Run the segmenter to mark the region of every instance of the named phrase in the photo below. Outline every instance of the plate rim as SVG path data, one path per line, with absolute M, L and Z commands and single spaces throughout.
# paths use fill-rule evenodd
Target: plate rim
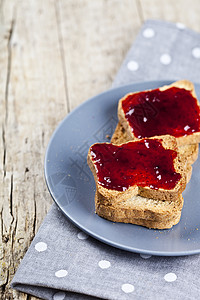
M 136 247 L 125 246 L 125 245 L 114 242 L 104 237 L 101 237 L 99 234 L 95 233 L 91 230 L 86 228 L 82 225 L 76 220 L 72 217 L 68 215 L 65 211 L 59 204 L 58 200 L 54 196 L 48 181 L 47 167 L 48 161 L 48 154 L 53 140 L 63 123 L 70 117 L 78 110 L 83 106 L 88 105 L 89 102 L 94 101 L 96 98 L 101 97 L 106 94 L 111 93 L 114 91 L 120 90 L 124 88 L 127 89 L 135 85 L 149 85 L 153 84 L 158 85 L 159 83 L 167 85 L 177 80 L 164 79 L 162 80 L 140 81 L 122 85 L 115 87 L 111 87 L 111 88 L 93 96 L 86 100 L 76 107 L 63 118 L 56 126 L 48 142 L 45 153 L 44 164 L 44 174 L 46 185 L 51 196 L 56 205 L 64 215 L 69 220 L 77 227 L 83 231 L 90 236 L 91 236 L 99 241 L 111 246 L 115 248 L 134 253 L 157 256 L 166 256 L 170 257 L 195 255 L 200 253 L 200 249 L 172 252 L 171 251 L 167 252 L 166 251 L 150 250 L 141 249 Z M 194 85 L 200 86 L 200 84 L 193 82 Z

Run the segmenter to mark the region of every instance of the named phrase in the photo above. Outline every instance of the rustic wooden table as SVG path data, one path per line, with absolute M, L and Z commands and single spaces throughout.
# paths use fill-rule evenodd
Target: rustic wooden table
M 200 32 L 200 0 L 123 0 L 23 0 L 0 0 L 0 114 L 1 136 L 0 140 L 1 172 L 0 189 L 1 193 L 0 206 L 0 299 L 37 299 L 10 289 L 9 284 L 20 262 L 28 248 L 52 202 L 44 181 L 43 168 L 44 155 L 49 138 L 59 122 L 65 117 L 68 112 L 90 97 L 109 88 L 120 66 L 142 23 L 147 19 L 160 19 L 175 22 L 181 22 L 193 29 Z

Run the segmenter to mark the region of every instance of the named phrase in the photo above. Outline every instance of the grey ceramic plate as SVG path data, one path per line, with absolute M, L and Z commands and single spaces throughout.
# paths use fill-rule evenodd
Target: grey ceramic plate
M 97 142 L 109 141 L 108 136 L 111 136 L 115 129 L 117 122 L 117 103 L 120 98 L 129 92 L 155 88 L 172 82 L 166 81 L 155 81 L 129 85 L 110 90 L 88 100 L 78 107 L 63 120 L 55 131 L 49 143 L 46 154 L 45 161 L 45 175 L 48 188 L 54 200 L 63 212 L 73 223 L 93 237 L 112 246 L 126 250 L 145 254 L 171 256 L 187 255 L 200 253 L 200 158 L 194 163 L 192 178 L 183 195 L 185 200 L 181 219 L 178 225 L 169 230 L 155 230 L 129 224 L 115 223 L 106 220 L 95 214 L 94 209 L 95 182 L 87 164 L 87 153 L 90 145 Z M 200 85 L 195 85 L 196 91 L 200 100 Z

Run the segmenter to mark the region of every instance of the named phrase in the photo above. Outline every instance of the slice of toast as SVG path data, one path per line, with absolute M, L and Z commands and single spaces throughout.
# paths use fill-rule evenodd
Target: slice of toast
M 180 153 L 186 157 L 187 161 L 188 164 L 192 164 L 197 160 L 199 151 L 199 144 L 187 144 L 189 145 L 185 145 L 178 147 Z
M 186 171 L 187 183 L 190 181 L 192 173 L 192 168 L 191 164 L 192 164 L 197 160 L 198 156 L 199 148 L 199 144 L 193 144 L 189 145 L 179 146 L 178 149 L 179 153 L 183 156 L 184 156 L 187 161 Z M 118 145 L 121 144 L 125 143 L 129 141 L 130 141 L 128 136 L 125 130 L 121 124 L 119 123 L 118 123 L 111 139 L 111 143 Z
M 181 211 L 183 204 L 183 199 L 181 195 L 177 201 L 178 202 L 158 201 L 137 196 L 127 200 L 121 203 L 108 205 L 104 205 L 104 197 L 96 191 L 95 198 L 95 206 L 96 212 L 99 216 L 104 218 L 110 221 L 117 222 L 129 223 L 144 226 L 149 228 L 160 229 L 166 229 L 170 228 L 178 223 L 180 219 L 181 215 Z
M 199 144 L 189 144 L 187 145 L 179 146 L 178 148 L 179 152 L 187 158 L 187 163 L 192 164 L 195 162 L 198 157 L 199 148 Z M 130 141 L 130 139 L 126 131 L 123 126 L 119 123 L 118 123 L 111 139 L 111 143 L 118 145 Z
M 138 94 L 141 92 L 136 92 L 134 93 L 130 93 L 126 95 L 119 101 L 118 108 L 118 115 L 119 121 L 123 126 L 130 141 L 131 140 L 138 140 L 140 135 L 136 136 L 134 133 L 134 130 L 138 129 L 140 133 L 142 127 L 147 129 L 145 131 L 151 127 L 151 121 L 153 125 L 154 123 L 153 130 L 154 134 L 150 136 L 159 136 L 157 128 L 160 128 L 157 123 L 157 119 L 161 117 L 161 113 L 158 109 L 153 102 L 147 102 L 147 100 L 138 104 L 129 110 L 129 115 L 134 114 L 134 123 L 133 128 L 130 124 L 127 118 L 127 113 L 126 116 L 122 104 L 129 96 Z M 186 110 L 184 117 L 184 125 L 185 123 L 184 131 L 181 135 L 176 137 L 178 146 L 183 145 L 191 144 L 195 144 L 200 142 L 200 130 L 198 124 L 198 130 L 192 133 L 188 131 L 190 122 L 189 118 L 191 118 L 190 114 L 187 114 Z M 192 96 L 192 99 L 194 99 L 194 110 L 198 117 L 197 119 L 199 120 L 199 106 L 195 92 L 194 86 L 190 81 L 184 80 L 180 80 L 170 85 L 159 88 L 160 91 L 165 91 L 173 87 L 189 91 Z M 139 115 L 135 112 L 135 110 L 139 105 L 141 106 Z M 145 115 L 145 110 L 149 112 L 150 110 L 150 114 L 148 118 Z M 172 123 L 168 124 L 169 128 L 167 133 L 172 135 L 169 130 Z M 151 92 L 156 90 L 149 90 L 143 92 Z M 141 138 L 151 137 L 142 135 Z M 148 104 L 148 107 L 141 107 L 147 104 Z M 195 109 L 195 105 L 198 110 L 198 113 Z M 178 113 L 177 111 L 177 121 L 178 119 Z M 163 131 L 162 135 L 166 134 Z M 170 110 L 168 114 L 170 116 Z M 142 119 L 140 115 L 140 114 L 142 114 Z M 175 129 L 177 130 L 177 128 L 172 128 Z M 197 123 L 200 121 L 196 121 Z
M 145 219 L 160 222 L 167 218 L 167 219 L 171 219 L 176 215 L 181 212 L 183 205 L 183 198 L 181 194 L 176 201 L 162 201 L 148 198 L 140 196 L 134 196 L 124 201 L 120 202 L 113 201 L 109 201 L 104 197 L 96 190 L 95 200 L 96 208 L 96 212 L 101 204 L 101 211 L 109 212 L 110 208 L 112 208 L 113 215 L 117 215 L 123 218 L 132 219 L 130 218 L 139 219 Z
M 161 188 L 155 189 L 150 186 L 140 186 L 136 185 L 130 186 L 125 190 L 121 191 L 114 189 L 110 189 L 105 187 L 99 182 L 97 166 L 97 162 L 92 157 L 92 153 L 94 149 L 94 145 L 112 145 L 108 143 L 100 144 L 95 144 L 90 147 L 88 154 L 88 164 L 94 176 L 95 181 L 98 192 L 104 196 L 108 201 L 112 201 L 121 202 L 126 200 L 132 197 L 137 195 L 158 200 L 176 201 L 186 186 L 186 160 L 177 150 L 177 145 L 176 140 L 173 136 L 164 136 L 156 137 L 148 139 L 142 139 L 138 142 L 134 142 L 134 141 L 123 144 L 124 145 L 115 146 L 116 150 L 120 147 L 129 143 L 146 143 L 150 140 L 155 140 L 160 139 L 162 146 L 166 151 L 171 150 L 177 153 L 177 157 L 173 160 L 173 164 L 174 168 L 176 174 L 180 174 L 179 180 L 173 188 L 169 189 Z M 112 174 L 112 170 L 108 170 L 108 173 Z M 148 156 L 148 147 L 146 155 Z M 155 160 L 157 157 L 155 154 Z M 130 167 L 133 168 L 133 166 Z

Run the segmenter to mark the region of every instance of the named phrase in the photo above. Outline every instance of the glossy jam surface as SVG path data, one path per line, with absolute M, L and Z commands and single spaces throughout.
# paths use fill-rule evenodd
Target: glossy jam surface
M 134 135 L 138 138 L 144 138 L 159 135 L 169 134 L 178 137 L 192 134 L 194 132 L 200 132 L 200 111 L 195 99 L 190 92 L 184 89 L 173 87 L 161 92 L 157 89 L 147 92 L 140 92 L 126 97 L 122 103 L 122 107 Z
M 166 149 L 162 146 L 161 141 L 157 139 L 154 140 L 148 139 L 136 142 L 131 142 L 118 146 L 111 144 L 101 143 L 103 144 L 94 144 L 91 148 L 91 155 L 97 174 L 99 184 L 108 189 L 123 191 L 134 185 L 142 186 L 147 186 L 153 189 L 163 188 L 168 190 L 173 189 L 182 176 L 174 170 L 173 160 L 177 157 L 177 152 L 172 150 Z

